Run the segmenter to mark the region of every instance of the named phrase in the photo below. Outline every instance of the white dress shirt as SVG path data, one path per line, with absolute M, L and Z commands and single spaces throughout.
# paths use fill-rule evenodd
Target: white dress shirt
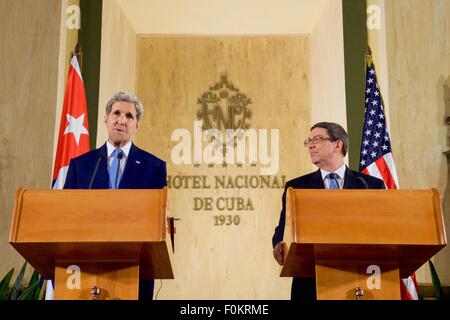
M 345 162 L 343 165 L 333 172 L 338 176 L 337 179 L 336 179 L 338 183 L 339 189 L 343 189 L 345 176 L 346 167 Z M 325 187 L 327 189 L 329 189 L 330 185 L 330 182 L 328 178 L 327 177 L 328 174 L 333 173 L 323 169 L 320 169 L 323 181 L 324 181 Z
M 126 163 L 131 147 L 132 143 L 131 141 L 127 143 L 127 144 L 120 148 L 123 152 L 123 156 L 121 160 L 120 159 L 119 174 L 119 183 L 120 183 Z M 111 166 L 112 160 L 112 153 L 117 148 L 108 141 L 106 143 L 107 147 L 108 165 L 108 173 L 109 171 Z

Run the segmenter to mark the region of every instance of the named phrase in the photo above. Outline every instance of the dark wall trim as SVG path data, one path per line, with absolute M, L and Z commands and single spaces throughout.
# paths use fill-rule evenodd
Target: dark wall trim
M 82 65 L 82 74 L 85 87 L 87 103 L 90 139 L 90 148 L 93 149 L 96 147 L 98 112 L 99 89 L 100 69 L 101 39 L 102 15 L 102 0 L 80 0 L 81 20 L 81 28 L 78 34 L 78 40 L 81 46 L 83 54 Z
M 342 0 L 343 16 L 344 44 L 345 74 L 346 105 L 347 117 L 347 125 L 349 137 L 349 164 L 352 169 L 358 170 L 359 164 L 360 149 L 364 116 L 365 67 L 365 51 L 368 45 L 368 40 L 366 22 L 367 18 L 366 11 L 366 0 Z

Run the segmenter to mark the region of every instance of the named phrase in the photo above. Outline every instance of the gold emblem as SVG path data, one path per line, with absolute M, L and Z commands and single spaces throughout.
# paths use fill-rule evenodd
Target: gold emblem
M 237 88 L 228 80 L 227 75 L 223 74 L 220 78 L 220 81 L 213 86 L 207 91 L 202 94 L 200 98 L 197 99 L 197 103 L 201 105 L 200 109 L 197 113 L 197 119 L 203 121 L 203 130 L 214 129 L 223 130 L 227 129 L 236 130 L 240 129 L 245 130 L 250 127 L 248 122 L 251 118 L 252 112 L 247 106 L 252 103 L 250 98 L 245 94 L 241 93 L 239 89 Z

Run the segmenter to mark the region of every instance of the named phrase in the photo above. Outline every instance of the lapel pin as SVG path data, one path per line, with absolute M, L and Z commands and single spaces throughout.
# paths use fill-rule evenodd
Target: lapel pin
M 141 162 L 136 160 L 136 162 L 135 160 L 136 164 L 141 164 Z

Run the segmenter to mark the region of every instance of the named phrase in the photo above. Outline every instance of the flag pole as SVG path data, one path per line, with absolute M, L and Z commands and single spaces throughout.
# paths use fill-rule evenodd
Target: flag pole
M 375 69 L 375 67 L 372 56 L 372 51 L 369 45 L 366 49 L 365 57 L 366 63 L 366 69 L 367 67 L 371 68 L 371 67 Z M 381 86 L 380 87 L 379 91 L 381 103 L 384 109 L 384 107 L 385 107 L 382 93 Z M 375 76 L 377 76 L 376 74 L 375 72 Z M 378 83 L 378 80 L 377 81 Z
M 74 51 L 72 51 L 70 56 L 70 60 L 73 58 L 74 55 L 76 55 L 78 62 L 81 71 L 82 67 L 82 58 L 83 54 L 82 51 L 81 46 L 78 41 L 75 47 Z M 69 65 L 70 63 L 70 62 L 69 60 Z
M 373 62 L 372 61 L 372 52 L 370 47 L 369 45 L 366 49 L 365 57 L 366 59 L 366 63 L 368 67 L 372 67 Z

